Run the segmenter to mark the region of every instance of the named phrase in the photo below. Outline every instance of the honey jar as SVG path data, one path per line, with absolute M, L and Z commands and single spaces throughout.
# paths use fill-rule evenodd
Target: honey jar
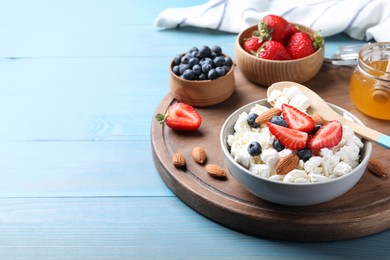
M 390 42 L 380 42 L 376 43 L 370 44 L 360 50 L 356 67 L 352 75 L 350 83 L 350 94 L 352 101 L 359 110 L 365 114 L 378 119 L 390 120 L 390 51 Z

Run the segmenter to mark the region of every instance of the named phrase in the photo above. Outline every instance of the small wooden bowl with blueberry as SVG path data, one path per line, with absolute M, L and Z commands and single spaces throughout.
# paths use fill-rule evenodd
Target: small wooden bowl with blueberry
M 212 106 L 222 102 L 229 98 L 234 93 L 235 81 L 233 69 L 234 65 L 231 58 L 223 53 L 221 47 L 217 46 L 210 47 L 206 46 L 199 47 L 201 48 L 193 47 L 185 53 L 179 54 L 172 60 L 169 68 L 170 72 L 170 92 L 175 99 L 193 106 L 200 107 Z

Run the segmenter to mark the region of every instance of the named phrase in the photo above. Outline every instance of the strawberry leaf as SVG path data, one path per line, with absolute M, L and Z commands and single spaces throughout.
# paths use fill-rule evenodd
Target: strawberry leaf
M 168 116 L 168 112 L 165 114 L 158 113 L 155 117 L 160 124 L 163 124 Z

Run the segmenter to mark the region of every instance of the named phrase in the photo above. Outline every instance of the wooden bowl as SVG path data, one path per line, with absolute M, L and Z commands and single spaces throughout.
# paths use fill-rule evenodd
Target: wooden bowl
M 235 85 L 234 70 L 234 63 L 228 72 L 223 76 L 213 80 L 186 80 L 176 75 L 172 70 L 173 65 L 173 61 L 172 61 L 169 68 L 170 72 L 170 91 L 172 96 L 176 99 L 183 102 L 193 106 L 199 107 L 203 107 L 215 105 L 224 101 L 230 97 L 233 94 Z
M 280 61 L 262 59 L 248 53 L 242 48 L 245 39 L 251 37 L 253 31 L 257 29 L 257 25 L 254 25 L 241 32 L 238 36 L 235 45 L 235 50 L 236 64 L 247 79 L 257 84 L 268 86 L 276 82 L 283 81 L 292 81 L 294 82 L 303 83 L 313 78 L 319 71 L 323 63 L 324 57 L 324 47 L 320 48 L 314 53 L 306 57 L 300 59 Z M 299 26 L 303 32 L 314 33 L 313 29 L 298 24 L 294 24 Z

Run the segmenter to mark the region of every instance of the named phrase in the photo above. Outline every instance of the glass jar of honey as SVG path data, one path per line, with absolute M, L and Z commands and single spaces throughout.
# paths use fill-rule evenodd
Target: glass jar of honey
M 352 101 L 359 110 L 369 116 L 380 119 L 390 120 L 390 42 L 380 42 L 367 45 L 359 53 L 357 65 L 352 75 L 350 83 L 350 94 Z

